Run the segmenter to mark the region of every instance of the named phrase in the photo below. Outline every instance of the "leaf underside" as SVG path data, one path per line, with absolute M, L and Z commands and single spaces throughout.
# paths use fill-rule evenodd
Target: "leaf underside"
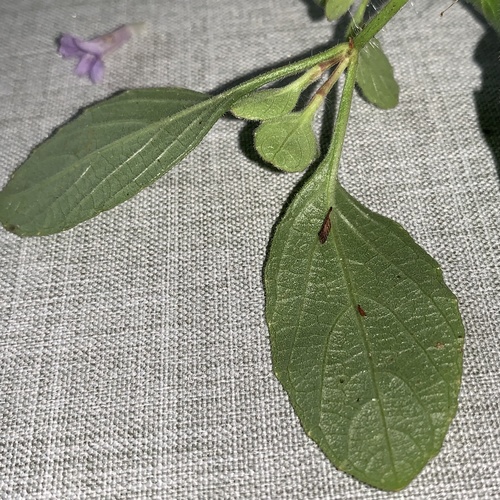
M 328 199 L 326 170 L 322 165 L 296 196 L 275 231 L 265 269 L 266 316 L 270 332 L 274 370 L 285 389 L 306 432 L 338 468 L 373 486 L 387 490 L 398 490 L 406 486 L 439 450 L 456 409 L 461 376 L 463 329 L 456 299 L 444 283 L 437 263 L 417 245 L 400 225 L 365 208 L 337 184 L 334 190 L 333 201 Z M 318 231 L 325 228 L 325 218 L 331 205 L 331 229 L 324 245 L 319 240 Z
M 255 148 L 263 159 L 280 169 L 289 172 L 299 172 L 308 167 L 316 158 L 319 152 L 317 141 L 312 125 L 312 117 L 307 112 L 301 111 L 262 122 L 255 132 Z
M 333 21 L 331 20 L 336 20 L 346 13 L 354 2 L 354 0 L 324 0 L 323 4 L 325 9 L 325 14 L 328 20 Z
M 266 89 L 254 92 L 240 100 L 233 106 L 231 110 L 235 116 L 249 120 L 267 120 L 290 113 L 296 105 L 302 90 L 301 86 L 290 85 L 285 87 Z
M 391 109 L 398 105 L 399 97 L 399 86 L 394 77 L 393 69 L 388 59 L 382 49 L 379 41 L 374 38 L 360 51 L 359 58 L 359 62 L 356 77 L 356 81 L 367 101 L 382 109 Z
M 0 194 L 0 220 L 6 228 L 22 236 L 50 234 L 70 228 L 128 199 L 156 180 L 192 150 L 234 101 L 222 96 L 213 97 L 186 89 L 165 88 L 131 90 L 88 108 L 34 150 L 26 161 L 17 169 L 8 183 Z

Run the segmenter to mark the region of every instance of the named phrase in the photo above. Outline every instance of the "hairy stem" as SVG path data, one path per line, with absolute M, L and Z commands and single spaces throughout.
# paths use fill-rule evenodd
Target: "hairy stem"
M 252 91 L 268 83 L 273 82 L 309 69 L 314 66 L 326 62 L 327 64 L 323 65 L 322 70 L 326 69 L 337 61 L 342 61 L 347 55 L 351 49 L 347 43 L 341 43 L 325 51 L 315 55 L 264 73 L 224 92 L 221 96 L 225 94 L 242 97 Z
M 311 114 L 315 114 L 319 107 L 333 87 L 345 70 L 348 65 L 349 65 L 350 59 L 347 57 L 341 61 L 332 73 L 326 82 L 318 89 L 308 105 L 308 107 L 311 111 Z
M 328 199 L 332 199 L 334 188 L 337 181 L 337 174 L 339 167 L 344 140 L 346 133 L 350 111 L 356 80 L 356 74 L 358 62 L 358 53 L 355 49 L 350 58 L 350 63 L 347 72 L 342 94 L 340 99 L 339 106 L 331 141 L 329 148 L 324 160 L 324 164 L 329 170 L 329 178 L 330 182 Z
M 364 27 L 353 39 L 354 46 L 359 50 L 361 50 L 394 16 L 409 0 L 390 0 Z
M 346 58 L 353 49 L 348 43 L 342 43 L 318 54 L 264 73 L 224 92 L 220 96 L 231 96 L 234 101 L 240 98 L 264 85 L 307 70 L 318 64 L 327 63 L 327 66 L 335 62 L 340 62 Z M 409 0 L 390 0 L 366 25 L 352 40 L 353 47 L 359 50 L 363 48 L 407 2 Z

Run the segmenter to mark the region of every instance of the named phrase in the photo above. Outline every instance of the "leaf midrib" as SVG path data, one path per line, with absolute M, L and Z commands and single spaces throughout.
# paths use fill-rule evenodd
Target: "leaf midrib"
M 105 182 L 120 170 L 149 145 L 162 131 L 169 120 L 172 120 L 184 112 L 184 110 L 158 123 L 152 124 L 156 126 L 157 130 L 153 134 L 145 143 L 123 162 L 115 167 L 108 175 L 104 177 L 95 185 L 91 191 L 87 192 L 73 208 L 68 213 L 66 219 L 69 219 L 74 212 Z M 174 140 L 167 145 L 161 154 L 152 161 L 137 175 L 120 189 L 114 193 L 113 198 L 115 198 L 132 184 L 140 177 L 149 171 L 150 167 L 156 163 L 170 150 L 172 146 L 180 141 L 180 137 L 185 135 L 196 124 L 194 120 L 183 131 L 183 132 L 174 138 Z M 188 107 L 184 115 L 193 112 L 193 107 Z M 178 156 L 169 163 L 172 165 L 180 158 Z M 142 133 L 145 129 L 140 130 L 131 134 Z M 101 149 L 95 151 L 96 154 L 101 153 Z M 219 111 L 221 106 L 215 108 Z M 126 135 L 123 139 L 131 137 Z M 202 118 L 201 114 L 197 120 Z M 200 103 L 203 104 L 209 100 Z M 57 202 L 57 199 L 52 202 Z
M 95 150 L 74 162 L 69 162 L 65 168 L 59 170 L 51 176 L 36 184 L 20 191 L 16 191 L 15 196 L 26 195 L 29 191 L 34 189 L 38 191 L 41 186 L 54 183 L 54 180 L 66 176 L 68 171 L 77 168 L 81 168 L 83 164 L 89 161 L 89 157 L 99 156 L 104 159 L 103 153 L 116 147 L 120 144 L 138 137 L 152 133 L 148 140 L 133 152 L 126 160 L 116 167 L 105 177 L 98 182 L 91 191 L 85 194 L 73 207 L 70 211 L 65 214 L 65 221 L 71 220 L 72 214 L 82 206 L 83 202 L 89 198 L 110 176 L 114 175 L 134 157 L 138 154 L 172 121 L 181 119 L 186 116 L 199 110 L 199 108 L 208 107 L 207 104 L 215 99 L 220 99 L 221 104 L 216 107 L 211 114 L 221 113 L 221 109 L 225 110 L 223 103 L 227 100 L 227 96 L 217 96 L 189 107 L 159 121 L 157 121 L 119 138 Z M 179 136 L 165 148 L 161 155 L 146 166 L 132 181 L 128 182 L 118 191 L 113 194 L 113 200 L 120 193 L 126 189 L 142 175 L 149 171 L 150 167 L 169 150 L 171 146 L 179 140 Z M 45 214 L 57 203 L 60 198 L 70 190 L 75 188 L 75 183 L 58 196 L 51 201 L 44 209 Z M 184 130 L 182 136 L 192 127 L 197 120 L 193 120 Z M 202 115 L 200 114 L 198 119 L 203 119 L 207 111 Z M 179 157 L 176 157 L 170 164 L 175 164 Z M 47 221 L 48 215 L 43 219 Z M 82 176 L 77 179 L 80 180 Z
M 302 128 L 304 125 L 304 120 L 303 116 L 299 116 L 301 117 L 298 117 L 298 126 L 287 133 L 287 134 L 281 143 L 272 156 L 272 160 L 274 161 L 278 155 L 282 152 L 285 147 L 285 144 L 287 144 L 292 136 L 296 134 L 299 128 Z M 277 123 L 279 123 L 279 119 L 280 118 L 276 119 Z M 286 148 L 285 151 L 286 153 Z
M 206 104 L 210 99 L 207 100 L 193 106 L 189 107 L 163 119 L 151 123 L 126 135 L 120 137 L 111 142 L 104 145 L 97 149 L 96 149 L 75 161 L 70 163 L 64 168 L 47 177 L 33 186 L 29 186 L 21 191 L 16 191 L 15 194 L 28 193 L 33 189 L 38 191 L 40 187 L 52 183 L 59 178 L 67 174 L 67 172 L 82 164 L 86 158 L 106 151 L 116 146 L 121 142 L 125 142 L 132 139 L 136 136 L 152 130 L 155 128 L 160 128 L 175 118 L 180 118 L 180 115 L 187 114 L 193 111 L 193 108 Z M 67 156 L 63 155 L 52 154 L 47 156 L 47 158 L 62 156 Z M 107 124 L 98 124 L 102 126 Z M 218 96 L 211 99 L 216 99 Z M 158 134 L 158 131 L 153 133 Z M 143 144 L 140 149 L 144 147 Z
M 375 395 L 376 402 L 381 416 L 383 430 L 392 470 L 394 475 L 398 476 L 396 469 L 394 456 L 389 436 L 387 423 L 384 409 L 381 400 L 381 394 L 377 382 L 375 366 L 372 358 L 368 339 L 368 335 L 360 314 L 355 313 L 354 316 L 358 325 L 358 331 L 361 332 L 361 337 L 365 352 L 365 356 L 370 372 L 373 390 Z M 331 235 L 333 243 L 338 254 L 344 283 L 352 306 L 355 310 L 357 302 L 355 298 L 356 295 L 352 285 L 353 280 L 347 264 L 346 256 L 339 238 L 339 231 L 333 230 Z M 337 203 L 338 190 L 333 202 L 333 210 L 332 212 L 334 219 L 340 215 L 340 209 Z M 334 224 L 334 229 L 338 226 Z M 351 420 L 349 425 L 353 424 Z

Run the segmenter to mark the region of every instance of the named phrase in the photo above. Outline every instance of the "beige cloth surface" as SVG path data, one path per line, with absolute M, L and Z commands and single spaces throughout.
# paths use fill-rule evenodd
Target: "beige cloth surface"
M 500 497 L 500 327 L 500 210 L 499 161 L 490 146 L 495 144 L 499 155 L 499 41 L 461 4 L 440 15 L 447 1 L 409 4 L 380 35 L 401 86 L 400 106 L 384 113 L 355 98 L 340 174 L 347 189 L 372 209 L 398 220 L 441 265 L 447 282 L 458 297 L 467 334 L 460 406 L 441 453 L 405 491 L 392 495 L 374 490 L 335 469 L 303 431 L 272 371 L 261 274 L 270 232 L 290 191 L 301 177 L 269 171 L 247 154 L 249 143 L 243 122 L 222 119 L 198 148 L 165 177 L 132 200 L 68 232 L 48 237 L 23 239 L 0 230 L 0 499 L 63 499 L 237 499 L 451 499 Z M 84 1 L 66 0 L 1 2 L 0 59 L 0 186 L 35 145 L 82 107 L 122 89 L 149 86 L 180 86 L 211 92 L 251 73 L 309 52 L 331 40 L 332 28 L 326 21 L 310 20 L 311 3 L 297 0 Z M 89 38 L 132 21 L 147 21 L 148 32 L 109 59 L 104 83 L 96 87 L 72 74 L 73 63 L 57 57 L 55 39 L 63 31 Z

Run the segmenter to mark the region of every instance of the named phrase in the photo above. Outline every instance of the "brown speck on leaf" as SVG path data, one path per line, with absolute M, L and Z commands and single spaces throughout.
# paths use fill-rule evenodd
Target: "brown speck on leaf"
M 444 348 L 444 346 L 445 348 L 444 343 L 440 342 L 437 342 L 435 345 L 436 349 L 439 349 L 440 350 Z
M 357 307 L 357 309 L 359 313 L 362 317 L 365 317 L 366 315 L 366 313 L 362 307 L 358 304 Z
M 331 229 L 331 225 L 330 214 L 332 210 L 332 207 L 330 207 L 323 221 L 320 231 L 318 232 L 318 236 L 321 244 L 324 244 L 327 240 Z

